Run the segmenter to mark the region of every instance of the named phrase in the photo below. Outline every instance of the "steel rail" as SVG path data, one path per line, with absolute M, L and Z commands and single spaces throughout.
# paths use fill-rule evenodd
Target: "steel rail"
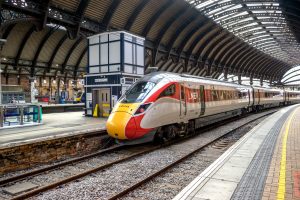
M 46 172 L 68 165 L 78 162 L 97 156 L 102 155 L 100 154 L 111 152 L 123 148 L 123 146 L 116 146 L 114 147 L 108 148 L 100 151 L 83 156 L 65 161 L 49 166 L 35 170 L 30 171 L 22 174 L 10 177 L 6 179 L 0 180 L 0 186 L 1 186 L 12 183 L 18 181 Z M 105 135 L 103 134 L 107 132 L 104 129 L 103 131 L 89 132 L 91 134 L 100 134 L 98 133 Z
M 14 200 L 23 199 L 31 197 L 43 192 L 47 191 L 56 187 L 73 181 L 93 173 L 103 170 L 112 166 L 119 163 L 127 161 L 136 157 L 141 156 L 145 154 L 150 153 L 161 148 L 167 147 L 177 143 L 182 142 L 195 136 L 195 134 L 178 139 L 168 142 L 162 145 L 152 147 L 152 148 L 133 154 L 124 158 L 119 159 L 111 162 L 107 164 L 99 166 L 94 168 L 58 181 L 44 186 L 41 186 L 28 192 L 19 195 L 12 198 Z M 119 146 L 113 147 L 94 153 L 84 156 L 77 158 L 72 159 L 55 165 L 36 170 L 0 181 L 0 185 L 5 185 L 37 175 L 65 166 L 88 159 L 97 156 L 101 155 L 105 153 L 109 153 L 114 151 L 123 149 L 126 145 L 121 145 Z M 111 198 L 112 199 L 119 198 L 119 195 L 123 196 L 132 190 L 147 182 L 178 163 L 217 140 L 234 131 L 258 119 L 271 114 L 277 111 L 270 112 L 264 115 L 254 119 L 228 132 L 208 143 L 196 150 L 170 165 L 146 178 L 144 182 L 140 182 L 134 185 L 122 192 Z M 231 122 L 236 121 L 237 117 L 232 117 L 213 124 L 215 126 L 200 127 L 202 128 L 201 132 L 208 131 L 215 128 Z M 247 117 L 252 114 L 247 114 L 242 117 L 238 117 L 241 119 Z
M 53 183 L 43 186 L 12 198 L 12 200 L 22 200 L 26 198 L 29 198 L 42 192 L 43 192 L 47 191 L 56 187 L 73 181 L 88 175 L 91 174 L 92 174 L 110 167 L 114 165 L 119 163 L 124 162 L 133 158 L 149 153 L 158 149 L 162 147 L 160 146 L 155 146 L 155 147 L 145 150 L 117 160 L 104 165 L 99 166 L 89 170 L 87 170 L 81 173 L 68 177 Z
M 187 154 L 179 159 L 175 161 L 158 171 L 157 171 L 149 176 L 131 186 L 117 194 L 112 197 L 109 198 L 109 200 L 115 200 L 125 196 L 128 193 L 133 191 L 139 187 L 147 183 L 154 178 L 158 177 L 160 175 L 173 167 L 187 159 L 192 156 L 196 153 L 202 150 L 206 147 L 214 143 L 219 140 L 225 136 L 230 134 L 239 129 L 259 119 L 272 114 L 277 111 L 273 111 L 275 112 L 268 113 L 262 116 L 261 116 L 249 121 L 246 123 L 238 127 L 233 129 L 211 141 L 203 145 L 202 145 L 193 151 Z

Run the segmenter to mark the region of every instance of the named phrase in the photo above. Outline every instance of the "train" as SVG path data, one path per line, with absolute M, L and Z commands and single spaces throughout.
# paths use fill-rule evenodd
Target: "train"
M 272 107 L 281 106 L 300 103 L 300 91 L 291 91 L 282 89 L 268 88 L 244 85 L 184 74 L 179 74 L 168 72 L 154 72 L 146 75 L 130 87 L 119 99 L 117 103 L 112 110 L 106 124 L 108 135 L 121 143 L 133 144 L 154 141 L 167 141 L 179 136 L 183 136 L 195 133 L 195 129 L 235 116 L 242 115 L 249 112 L 256 111 Z

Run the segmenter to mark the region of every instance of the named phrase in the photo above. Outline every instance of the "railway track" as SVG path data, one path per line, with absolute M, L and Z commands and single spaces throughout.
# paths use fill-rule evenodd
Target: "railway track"
M 18 196 L 12 197 L 12 199 L 25 199 L 67 183 L 71 182 L 83 177 L 111 167 L 114 165 L 125 162 L 143 155 L 148 154 L 154 151 L 171 145 L 175 143 L 183 142 L 191 137 L 188 137 L 184 139 L 179 141 L 173 141 L 161 146 L 149 146 L 145 149 L 134 149 L 138 152 L 131 153 L 127 156 L 109 162 L 103 165 L 99 165 L 90 169 L 75 174 L 51 183 L 49 184 L 42 185 L 37 188 L 30 191 L 22 194 Z M 0 181 L 0 186 L 8 185 L 30 179 L 33 177 L 39 176 L 54 170 L 61 170 L 61 168 L 69 165 L 73 165 L 95 157 L 101 156 L 122 150 L 124 150 L 124 146 L 120 145 L 122 146 L 111 147 L 107 149 L 88 155 L 73 159 L 51 166 L 29 172 Z M 121 197 L 125 195 L 129 192 L 134 190 L 154 178 L 158 176 L 179 163 L 183 161 L 202 149 L 218 140 L 224 136 L 223 135 L 205 144 L 200 146 L 195 150 L 189 153 L 184 156 L 161 169 L 135 184 L 122 191 L 111 198 L 112 199 L 116 199 Z M 248 122 L 239 127 L 228 132 L 224 135 L 227 135 L 240 128 L 258 119 L 274 113 L 275 111 L 271 112 L 269 111 L 268 113 L 263 115 Z M 213 127 L 208 127 L 204 130 L 206 131 L 210 130 L 216 127 L 237 120 L 233 118 L 220 123 L 219 123 Z
M 136 189 L 147 183 L 153 179 L 157 177 L 166 172 L 180 163 L 181 163 L 192 156 L 198 152 L 211 145 L 212 145 L 222 138 L 223 138 L 228 135 L 231 134 L 237 130 L 253 122 L 271 114 L 273 113 L 269 113 L 265 115 L 264 115 L 250 121 L 249 121 L 241 126 L 237 127 L 238 128 L 233 129 L 225 134 L 219 137 L 218 137 L 211 141 L 205 144 L 200 146 L 196 149 L 185 155 L 173 162 L 148 176 L 144 178 L 138 182 L 129 187 L 122 191 L 109 198 L 109 200 L 114 200 L 119 199 L 123 197 L 130 192 L 132 192 Z
M 114 160 L 106 164 L 97 166 L 92 168 L 68 177 L 62 179 L 49 184 L 43 185 L 37 188 L 30 191 L 17 196 L 10 198 L 15 200 L 20 199 L 25 199 L 54 188 L 61 185 L 71 182 L 88 175 L 96 172 L 110 167 L 114 165 L 134 158 L 142 155 L 156 150 L 160 148 L 160 146 L 153 146 L 144 150 L 140 150 L 136 153 L 132 153 L 132 154 L 123 158 L 118 159 L 114 159 Z M 0 181 L 0 185 L 2 186 L 6 185 L 10 185 L 14 183 L 25 181 L 34 177 L 48 173 L 54 170 L 61 170 L 62 167 L 66 167 L 70 165 L 76 164 L 94 157 L 102 156 L 108 154 L 124 149 L 124 145 L 120 145 L 118 146 L 109 148 L 102 151 L 78 158 L 77 158 L 51 166 L 29 172 Z

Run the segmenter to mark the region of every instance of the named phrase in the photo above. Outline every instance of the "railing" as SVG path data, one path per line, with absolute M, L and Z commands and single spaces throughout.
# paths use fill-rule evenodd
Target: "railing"
M 5 105 L 0 105 L 0 128 L 3 127 L 10 127 L 28 125 L 32 125 L 41 123 L 42 119 L 42 108 L 40 105 L 32 104 L 3 104 Z

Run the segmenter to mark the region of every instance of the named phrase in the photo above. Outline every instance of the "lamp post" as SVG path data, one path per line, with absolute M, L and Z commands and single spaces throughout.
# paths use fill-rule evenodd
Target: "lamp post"
M 1 80 L 2 82 L 1 77 L 2 76 L 1 73 L 2 73 L 1 66 L 2 52 L 3 47 L 7 40 L 3 39 L 0 39 L 0 106 L 2 103 L 2 84 Z

